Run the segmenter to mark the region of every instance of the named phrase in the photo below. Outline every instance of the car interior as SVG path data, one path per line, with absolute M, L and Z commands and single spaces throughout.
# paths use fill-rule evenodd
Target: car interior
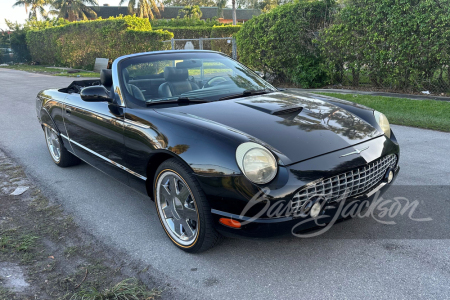
M 164 76 L 165 82 L 160 85 L 158 89 L 158 95 L 163 98 L 177 96 L 190 91 L 199 89 L 200 88 L 197 83 L 189 80 L 188 69 L 178 69 L 174 67 L 165 67 L 164 72 Z
M 170 59 L 152 61 L 145 57 L 139 57 L 135 60 L 129 61 L 119 69 L 119 78 L 121 82 L 122 92 L 131 106 L 147 106 L 151 104 L 162 105 L 161 101 L 187 101 L 193 102 L 216 100 L 231 95 L 235 95 L 246 90 L 258 90 L 266 86 L 258 75 L 249 73 L 230 60 L 215 57 L 189 58 L 176 56 Z M 83 80 L 75 81 L 68 87 L 59 91 L 69 93 L 80 93 L 82 89 L 89 86 L 102 85 L 113 95 L 113 81 L 111 69 L 103 69 L 100 73 L 100 80 Z
M 225 76 L 231 73 L 231 69 L 225 65 L 213 66 L 213 70 L 206 68 L 202 60 L 193 60 L 175 61 L 171 61 L 162 61 L 132 65 L 122 69 L 123 81 L 129 94 L 139 101 L 146 101 L 154 99 L 164 99 L 172 97 L 176 97 L 194 91 L 213 86 L 207 83 L 210 79 L 219 75 Z

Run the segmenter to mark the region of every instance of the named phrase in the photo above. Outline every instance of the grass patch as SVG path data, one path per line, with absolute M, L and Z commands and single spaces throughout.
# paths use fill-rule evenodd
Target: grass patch
M 77 255 L 78 249 L 76 246 L 70 246 L 72 247 L 67 247 L 64 251 L 64 255 L 68 258 L 75 255 L 76 253 Z
M 27 264 L 36 259 L 37 255 L 35 251 L 37 248 L 37 242 L 39 239 L 39 237 L 32 234 L 23 234 L 21 228 L 13 228 L 1 231 L 0 232 L 0 258 L 15 258 L 19 260 L 24 264 Z
M 97 289 L 91 288 L 86 290 L 82 290 L 74 294 L 70 299 L 73 300 L 114 300 L 137 299 L 143 299 L 147 300 L 154 299 L 161 293 L 155 290 L 147 290 L 147 288 L 137 280 L 133 278 L 131 278 L 122 281 L 115 285 L 111 288 L 100 291 L 95 290 Z
M 22 268 L 30 287 L 23 291 L 2 288 L 3 284 L 10 279 L 0 277 L 0 300 L 27 299 L 57 299 L 61 300 L 78 299 L 94 300 L 125 299 L 133 299 L 137 300 L 152 299 L 159 297 L 160 291 L 146 285 L 155 286 L 152 276 L 147 273 L 140 273 L 141 263 L 130 260 L 126 255 L 104 245 L 77 225 L 71 216 L 65 214 L 61 206 L 54 203 L 45 197 L 27 178 L 21 167 L 13 163 L 0 149 L 0 188 L 11 190 L 15 187 L 13 180 L 15 176 L 19 176 L 23 184 L 30 187 L 28 191 L 18 196 L 11 196 L 0 193 L 0 210 L 1 214 L 0 227 L 0 262 L 8 262 Z
M 12 65 L 0 67 L 0 68 L 4 68 L 16 70 L 26 71 L 28 72 L 44 74 L 56 76 L 75 77 L 91 77 L 98 78 L 100 73 L 87 71 L 82 71 L 75 73 L 68 73 L 67 70 L 58 69 L 45 66 L 41 65 L 32 65 L 22 64 L 18 64 L 16 65 Z
M 402 98 L 378 96 L 351 94 L 327 93 L 315 93 L 318 94 L 338 98 L 361 104 L 379 111 L 385 114 L 391 124 L 394 124 L 450 132 L 450 102 L 431 100 L 414 100 Z
M 13 299 L 13 294 L 6 289 L 0 286 L 0 300 L 3 299 Z

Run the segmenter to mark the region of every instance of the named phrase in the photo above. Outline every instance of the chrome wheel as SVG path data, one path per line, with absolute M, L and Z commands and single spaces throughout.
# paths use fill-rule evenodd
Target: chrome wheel
M 50 153 L 52 157 L 55 162 L 59 162 L 61 158 L 61 145 L 59 139 L 57 135 L 52 129 L 47 126 L 45 126 L 45 133 L 47 145 Z
M 172 171 L 168 170 L 162 172 L 159 177 L 157 183 L 156 199 L 155 199 L 160 216 L 165 229 L 174 241 L 184 246 L 191 245 L 197 239 L 199 222 L 196 202 L 191 191 L 184 180 L 179 175 Z

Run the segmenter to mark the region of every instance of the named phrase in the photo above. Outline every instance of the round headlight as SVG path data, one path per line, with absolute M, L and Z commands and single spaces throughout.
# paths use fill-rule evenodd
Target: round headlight
M 251 181 L 258 184 L 264 184 L 269 182 L 276 176 L 277 172 L 277 163 L 275 158 L 271 152 L 264 147 L 258 144 L 251 142 L 241 144 L 236 151 L 236 159 L 239 166 L 242 171 L 247 178 Z
M 389 138 L 390 138 L 390 132 L 391 134 L 390 126 L 389 122 L 387 118 L 383 113 L 376 111 L 374 111 L 374 116 L 378 124 L 381 128 L 386 136 Z

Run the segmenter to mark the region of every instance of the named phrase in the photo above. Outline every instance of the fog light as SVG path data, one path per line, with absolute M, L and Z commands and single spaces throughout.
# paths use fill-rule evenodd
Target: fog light
M 321 211 L 321 206 L 320 202 L 316 202 L 311 208 L 310 215 L 312 218 L 317 218 Z
M 392 170 L 390 170 L 388 174 L 387 182 L 390 183 L 391 183 L 394 177 L 394 174 Z

